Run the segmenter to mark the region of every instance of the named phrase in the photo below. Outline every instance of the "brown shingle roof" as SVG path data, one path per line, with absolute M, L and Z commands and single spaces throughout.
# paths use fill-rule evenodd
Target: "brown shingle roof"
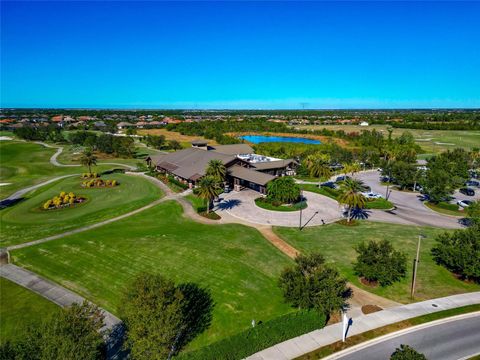
M 251 163 L 252 166 L 254 166 L 256 170 L 265 170 L 283 168 L 295 162 L 293 159 L 288 159 L 284 160 L 279 160 L 263 162 L 255 163 Z
M 250 154 L 254 152 L 253 148 L 250 145 L 246 144 L 232 144 L 230 145 L 221 145 L 211 146 L 212 150 L 217 152 L 219 153 L 231 155 L 246 154 Z
M 274 176 L 257 171 L 246 168 L 238 165 L 234 165 L 228 169 L 228 172 L 231 176 L 249 181 L 256 184 L 264 186 L 269 182 L 275 179 L 275 176 Z

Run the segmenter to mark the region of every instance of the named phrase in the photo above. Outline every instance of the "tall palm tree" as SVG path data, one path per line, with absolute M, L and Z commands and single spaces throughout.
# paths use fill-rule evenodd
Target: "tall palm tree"
M 91 149 L 88 148 L 83 151 L 80 161 L 83 166 L 87 166 L 89 171 L 90 174 L 91 172 L 91 166 L 93 166 L 97 165 L 97 158 L 94 154 Z
M 344 170 L 345 174 L 351 174 L 352 177 L 361 170 L 361 167 L 359 163 L 358 162 L 354 162 L 352 163 L 344 164 Z
M 325 154 L 318 154 L 308 159 L 307 166 L 311 177 L 318 177 L 320 182 L 323 179 L 328 179 L 332 173 L 330 167 L 330 157 Z
M 218 184 L 216 180 L 216 179 L 211 176 L 205 176 L 200 179 L 199 183 L 198 194 L 199 197 L 206 200 L 207 204 L 207 213 L 209 213 L 210 209 L 210 204 L 213 198 L 214 199 L 217 194 Z
M 206 170 L 206 175 L 209 176 L 213 177 L 219 184 L 223 182 L 225 178 L 226 174 L 226 168 L 221 160 L 214 159 L 209 161 L 208 166 Z
M 361 209 L 365 208 L 367 199 L 361 193 L 361 191 L 364 191 L 365 187 L 361 181 L 352 179 L 346 179 L 341 186 L 341 193 L 338 199 L 339 203 L 348 206 L 348 211 L 347 222 L 350 222 L 351 220 L 352 209 L 357 208 Z

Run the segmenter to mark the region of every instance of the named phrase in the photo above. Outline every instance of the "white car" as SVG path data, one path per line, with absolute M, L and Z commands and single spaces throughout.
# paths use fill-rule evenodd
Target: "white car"
M 377 193 L 373 192 L 369 191 L 371 192 L 363 192 L 362 195 L 366 197 L 368 199 L 376 199 L 383 198 L 383 196 Z
M 458 205 L 463 208 L 465 208 L 472 204 L 474 202 L 470 200 L 461 200 L 457 202 L 457 206 Z

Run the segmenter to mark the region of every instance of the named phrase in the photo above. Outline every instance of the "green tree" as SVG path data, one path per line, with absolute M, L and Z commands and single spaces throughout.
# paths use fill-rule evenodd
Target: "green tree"
M 476 223 L 480 223 L 480 201 L 473 201 L 466 209 L 466 211 L 468 216 L 472 221 Z
M 203 289 L 192 283 L 181 284 L 177 286 L 170 280 L 160 275 L 140 274 L 128 286 L 123 298 L 121 312 L 126 325 L 127 344 L 131 351 L 131 358 L 136 359 L 165 359 L 176 354 L 189 342 L 209 327 L 211 323 L 214 304 L 209 291 Z
M 361 167 L 359 163 L 357 162 L 352 162 L 354 163 L 349 163 L 343 164 L 345 174 L 351 174 L 352 177 L 354 177 L 357 172 L 361 171 Z
M 267 198 L 275 202 L 284 203 L 292 203 L 298 200 L 300 196 L 300 188 L 295 182 L 293 178 L 285 176 L 277 178 L 267 184 Z
M 371 282 L 377 282 L 382 286 L 386 286 L 398 281 L 406 276 L 407 262 L 407 258 L 405 254 L 399 251 L 395 250 L 390 242 L 386 240 L 378 241 L 370 240 L 368 243 L 362 242 L 355 247 L 355 249 L 358 255 L 354 267 L 356 274 Z
M 225 179 L 226 173 L 226 168 L 222 161 L 217 159 L 213 159 L 209 161 L 206 171 L 206 175 L 209 176 L 213 177 L 217 182 L 219 184 L 223 183 Z
M 330 167 L 331 158 L 326 154 L 315 154 L 312 156 L 307 157 L 306 162 L 307 168 L 311 177 L 315 177 L 319 178 L 319 181 L 326 180 L 330 177 L 332 173 Z
M 364 184 L 361 181 L 353 179 L 346 179 L 342 184 L 340 190 L 341 192 L 338 198 L 338 202 L 347 206 L 348 210 L 347 221 L 350 222 L 352 214 L 352 209 L 358 208 L 359 209 L 363 209 L 366 205 L 366 198 L 361 193 L 365 188 Z
M 198 196 L 206 201 L 207 205 L 207 212 L 209 214 L 211 201 L 217 196 L 218 186 L 217 180 L 211 176 L 204 176 L 199 180 L 197 192 Z
M 480 282 L 480 223 L 474 222 L 472 226 L 464 230 L 457 230 L 452 233 L 443 233 L 436 237 L 436 244 L 431 251 L 434 259 L 438 264 L 443 266 L 452 272 L 459 275 L 463 278 Z
M 307 309 L 313 309 L 328 316 L 335 311 L 344 310 L 348 308 L 347 300 L 352 296 L 352 291 L 347 285 L 347 281 L 339 273 L 335 268 L 325 263 L 324 257 L 318 253 L 313 253 L 308 255 L 299 255 L 295 260 L 295 266 L 284 269 L 279 280 L 279 285 L 286 301 L 296 308 Z
M 175 151 L 178 150 L 182 149 L 182 147 L 180 143 L 176 140 L 171 140 L 167 143 L 169 144 L 169 148 L 175 150 Z
M 90 174 L 91 172 L 91 166 L 95 166 L 97 163 L 97 157 L 95 156 L 90 148 L 88 148 L 83 151 L 80 161 L 83 166 L 87 166 L 89 171 Z
M 126 328 L 127 343 L 133 359 L 166 359 L 170 352 L 182 328 L 183 317 L 181 309 L 184 296 L 172 281 L 158 275 L 141 274 L 129 285 L 123 298 L 121 312 Z
M 103 334 L 100 330 L 104 325 L 104 317 L 99 308 L 85 301 L 82 305 L 74 304 L 70 307 L 62 309 L 40 324 L 29 328 L 18 341 L 3 344 L 0 348 L 0 358 L 9 359 L 26 359 L 37 360 L 64 359 L 81 360 L 85 359 L 92 360 L 103 359 L 105 356 L 105 345 L 103 339 Z
M 399 348 L 395 348 L 397 349 L 392 354 L 390 358 L 390 360 L 427 360 L 427 358 L 422 354 L 418 352 L 414 349 L 407 345 L 401 344 Z
M 405 161 L 394 161 L 391 166 L 391 176 L 395 179 L 396 183 L 400 186 L 401 189 L 404 189 L 409 186 L 414 184 L 416 182 L 417 170 L 416 165 L 404 162 Z

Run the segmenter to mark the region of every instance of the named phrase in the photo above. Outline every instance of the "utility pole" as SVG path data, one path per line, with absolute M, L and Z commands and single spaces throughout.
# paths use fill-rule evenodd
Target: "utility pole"
M 414 259 L 413 270 L 413 274 L 411 292 L 411 298 L 413 301 L 415 288 L 416 281 L 416 277 L 418 269 L 419 258 L 420 252 L 421 239 L 424 238 L 426 238 L 426 236 L 422 234 L 419 234 L 418 237 L 418 242 L 417 247 L 416 258 Z
M 302 206 L 300 206 L 299 219 L 299 229 L 301 232 L 302 228 Z M 300 193 L 300 201 L 303 201 L 303 191 L 301 188 Z

